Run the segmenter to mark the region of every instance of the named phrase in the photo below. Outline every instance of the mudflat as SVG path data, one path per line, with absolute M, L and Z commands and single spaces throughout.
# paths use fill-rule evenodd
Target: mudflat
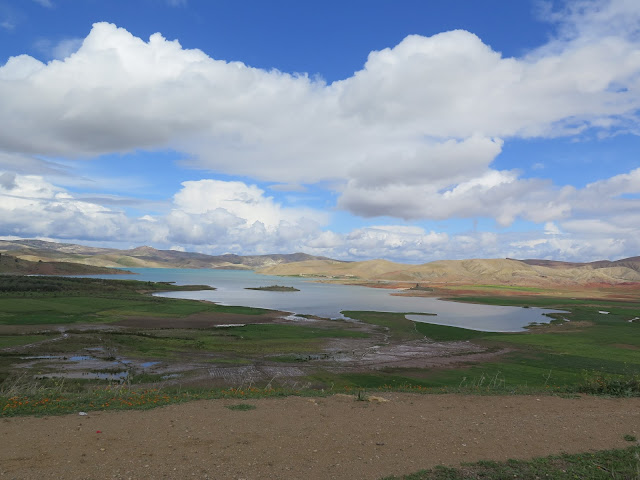
M 144 411 L 99 411 L 55 417 L 27 417 L 5 418 L 0 421 L 0 477 L 14 479 L 183 479 L 187 478 L 234 479 L 376 479 L 384 476 L 404 474 L 441 464 L 451 465 L 480 460 L 526 459 L 544 455 L 628 447 L 623 435 L 640 436 L 640 398 L 612 399 L 597 397 L 563 398 L 552 396 L 483 396 L 383 393 L 371 395 L 367 401 L 357 401 L 353 395 L 337 395 L 323 398 L 231 399 L 200 401 Z M 226 408 L 239 403 L 252 404 L 256 409 L 243 411 Z

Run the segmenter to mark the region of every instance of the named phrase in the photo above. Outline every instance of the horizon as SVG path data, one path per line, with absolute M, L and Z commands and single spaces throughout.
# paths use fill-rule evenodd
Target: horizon
M 615 262 L 640 257 L 637 255 L 629 257 L 624 257 L 612 259 L 601 259 L 589 261 L 575 261 L 571 262 L 555 259 L 526 258 L 496 257 L 474 257 L 462 259 L 457 259 L 443 258 L 417 263 L 413 263 L 409 261 L 397 261 L 381 258 L 367 258 L 355 260 L 342 260 L 334 258 L 324 257 L 328 260 L 350 263 L 357 262 L 384 261 L 389 261 L 394 263 L 412 265 L 418 265 L 441 261 L 483 260 L 509 260 L 522 262 L 533 261 L 546 261 L 562 263 L 572 263 L 585 264 L 607 261 Z M 15 242 L 26 241 L 39 241 L 64 245 L 76 246 L 94 248 L 102 248 L 88 245 L 34 238 L 15 238 L 10 241 L 0 237 L 0 241 Z M 219 256 L 233 255 L 242 256 L 264 256 L 287 255 L 312 255 L 303 251 L 295 251 L 297 252 L 275 253 L 271 253 L 252 255 L 241 255 L 229 252 L 222 253 L 213 255 L 209 254 L 204 255 Z M 127 251 L 149 248 L 154 250 L 168 252 L 175 252 L 189 254 L 202 254 L 202 252 L 165 249 L 158 249 L 149 245 L 140 245 L 118 250 Z M 11 250 L 0 252 L 1 254 L 10 254 Z M 101 247 L 107 249 L 116 249 L 116 247 Z
M 442 260 L 510 258 L 584 262 L 630 258 L 640 251 L 640 5 L 623 0 L 573 0 L 508 2 L 412 1 L 355 0 L 344 5 L 334 0 L 315 5 L 279 0 L 268 4 L 251 0 L 220 4 L 198 0 L 150 0 L 76 3 L 69 0 L 0 0 L 0 121 L 5 126 L 0 133 L 0 239 L 35 239 L 125 250 L 137 246 L 209 254 L 266 255 L 296 252 L 348 261 L 381 259 L 413 264 Z

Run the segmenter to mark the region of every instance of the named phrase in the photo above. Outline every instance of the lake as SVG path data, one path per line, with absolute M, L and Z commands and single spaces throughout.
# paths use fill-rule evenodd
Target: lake
M 435 314 L 437 316 L 407 315 L 410 320 L 486 331 L 505 332 L 521 331 L 532 322 L 548 323 L 551 319 L 543 314 L 558 312 L 554 310 L 471 304 L 452 302 L 426 297 L 402 297 L 390 295 L 396 290 L 378 289 L 358 286 L 318 283 L 306 278 L 259 275 L 251 271 L 211 269 L 182 269 L 130 268 L 136 275 L 128 278 L 145 281 L 174 282 L 178 285 L 202 284 L 212 286 L 217 290 L 178 292 L 170 292 L 159 294 L 166 297 L 212 301 L 220 304 L 256 307 L 330 318 L 344 318 L 340 311 L 347 310 L 362 310 Z M 301 291 L 295 292 L 281 292 L 248 290 L 244 288 L 275 285 L 293 286 Z M 100 278 L 124 279 L 122 275 L 99 275 Z

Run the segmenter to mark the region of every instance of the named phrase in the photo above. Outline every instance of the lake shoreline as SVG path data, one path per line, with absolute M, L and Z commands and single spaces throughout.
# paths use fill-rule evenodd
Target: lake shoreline
M 348 310 L 365 310 L 385 312 L 435 314 L 439 323 L 463 328 L 484 330 L 522 332 L 532 323 L 549 323 L 552 319 L 544 314 L 557 313 L 552 310 L 472 304 L 438 296 L 443 291 L 426 292 L 418 290 L 419 295 L 396 295 L 387 288 L 373 288 L 369 285 L 357 285 L 340 283 L 318 282 L 311 278 L 287 277 L 287 284 L 300 291 L 275 293 L 262 290 L 246 290 L 247 286 L 266 287 L 282 281 L 282 277 L 263 275 L 251 271 L 216 269 L 153 269 L 133 268 L 139 279 L 153 281 L 174 281 L 176 285 L 205 284 L 216 288 L 210 291 L 174 292 L 159 295 L 166 297 L 208 301 L 222 305 L 244 306 L 282 311 L 300 315 L 311 315 L 324 318 L 346 319 L 342 312 Z

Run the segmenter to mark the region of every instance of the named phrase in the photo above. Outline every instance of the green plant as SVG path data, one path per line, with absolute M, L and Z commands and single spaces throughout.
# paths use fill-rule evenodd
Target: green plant
M 523 479 L 543 479 L 566 480 L 584 479 L 597 480 L 620 479 L 635 479 L 640 478 L 640 463 L 638 447 L 630 447 L 625 449 L 601 451 L 593 453 L 567 454 L 532 459 L 527 461 L 517 460 L 508 460 L 504 462 L 485 461 L 469 464 L 465 463 L 460 467 L 452 467 L 438 466 L 429 470 L 424 470 L 400 477 L 387 477 L 382 480 L 394 480 L 398 479 L 411 480 L 461 480 L 482 479 L 486 480 Z
M 233 410 L 245 411 L 252 410 L 258 408 L 254 405 L 245 403 L 241 403 L 239 404 L 227 405 L 226 408 Z
M 630 442 L 635 442 L 637 441 L 637 437 L 633 435 L 627 434 L 623 436 L 623 438 L 624 440 Z
M 577 386 L 576 391 L 583 393 L 602 395 L 607 395 L 619 397 L 631 397 L 640 396 L 640 375 L 634 374 L 625 376 L 608 374 L 601 372 L 590 372 L 586 374 L 583 382 Z

